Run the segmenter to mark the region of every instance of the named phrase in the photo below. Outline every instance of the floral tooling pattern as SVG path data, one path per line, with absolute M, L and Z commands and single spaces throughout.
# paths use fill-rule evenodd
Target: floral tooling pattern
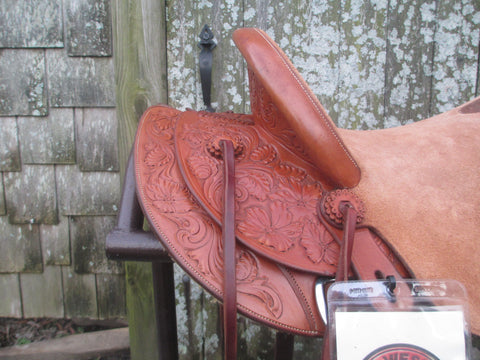
M 222 216 L 222 201 L 224 185 L 221 152 L 217 145 L 224 138 L 232 141 L 237 152 L 235 163 L 236 195 L 236 236 L 246 246 L 256 252 L 286 266 L 322 274 L 333 274 L 339 250 L 338 245 L 333 236 L 318 219 L 316 207 L 325 192 L 321 182 L 315 179 L 316 173 L 308 164 L 302 161 L 291 149 L 279 144 L 278 137 L 269 134 L 275 130 L 275 120 L 270 118 L 268 132 L 260 126 L 253 126 L 252 116 L 234 114 L 191 113 L 178 119 L 175 134 L 175 139 L 179 165 L 190 190 L 202 207 L 220 224 Z M 285 140 L 285 132 L 281 129 L 282 134 Z
M 181 112 L 162 106 L 161 108 L 151 108 L 148 114 L 148 121 L 144 121 L 141 126 L 143 140 L 136 150 L 137 178 L 140 184 L 139 191 L 149 219 L 166 245 L 176 258 L 194 278 L 202 280 L 218 297 L 222 297 L 223 259 L 221 232 L 218 226 L 205 211 L 201 209 L 184 182 L 183 177 L 176 161 L 174 134 L 174 129 Z M 281 317 L 284 311 L 284 307 L 279 292 L 270 280 L 270 276 L 255 254 L 241 246 L 237 246 L 237 289 L 239 293 L 254 298 L 264 305 L 264 311 L 258 311 L 277 319 Z M 206 180 L 212 175 L 208 165 L 214 165 L 215 157 L 210 154 L 196 168 L 196 175 Z

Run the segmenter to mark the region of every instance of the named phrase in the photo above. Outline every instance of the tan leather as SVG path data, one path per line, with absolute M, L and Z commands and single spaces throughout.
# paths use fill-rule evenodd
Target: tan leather
M 457 279 L 465 285 L 469 296 L 473 331 L 480 334 L 480 268 L 479 264 L 480 252 L 480 139 L 480 97 L 463 106 L 421 122 L 390 129 L 370 131 L 357 131 L 339 130 L 345 144 L 354 155 L 362 171 L 361 181 L 353 190 L 366 203 L 365 223 L 374 226 L 398 252 L 418 278 L 435 279 Z

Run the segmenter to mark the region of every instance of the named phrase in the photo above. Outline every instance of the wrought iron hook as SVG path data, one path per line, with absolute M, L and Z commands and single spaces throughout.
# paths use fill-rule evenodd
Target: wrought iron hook
M 206 110 L 210 112 L 215 112 L 211 105 L 211 76 L 212 72 L 213 56 L 212 52 L 216 45 L 213 33 L 206 23 L 199 35 L 200 39 L 198 45 L 201 49 L 199 57 L 200 79 L 201 77 L 202 90 L 204 105 L 206 106 Z

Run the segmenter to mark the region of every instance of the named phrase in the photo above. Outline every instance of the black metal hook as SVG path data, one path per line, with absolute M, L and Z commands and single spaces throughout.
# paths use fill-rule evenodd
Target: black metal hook
M 199 57 L 200 78 L 201 78 L 203 100 L 207 111 L 211 112 L 215 112 L 211 105 L 211 78 L 212 72 L 213 56 L 212 52 L 216 45 L 213 33 L 206 23 L 199 35 L 201 41 L 197 44 L 201 50 Z

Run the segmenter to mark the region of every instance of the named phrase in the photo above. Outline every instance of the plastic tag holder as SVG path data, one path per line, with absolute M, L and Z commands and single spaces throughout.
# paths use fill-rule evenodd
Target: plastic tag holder
M 372 350 L 380 348 L 381 340 L 370 338 L 365 332 L 371 332 L 373 336 L 381 338 L 385 336 L 384 345 L 403 344 L 402 339 L 412 342 L 412 346 L 426 347 L 430 346 L 434 349 L 436 340 L 441 344 L 440 348 L 445 347 L 444 333 L 435 334 L 435 328 L 425 334 L 419 334 L 416 339 L 414 335 L 402 337 L 402 333 L 406 331 L 409 319 L 418 319 L 419 330 L 423 325 L 426 329 L 444 317 L 448 319 L 452 318 L 457 330 L 450 329 L 447 324 L 440 323 L 435 327 L 439 329 L 445 324 L 445 332 L 452 331 L 452 337 L 458 342 L 463 341 L 463 347 L 462 354 L 456 355 L 455 359 L 468 359 L 471 351 L 471 340 L 468 323 L 468 305 L 466 291 L 462 284 L 453 280 L 403 280 L 397 281 L 392 276 L 386 279 L 375 281 L 358 281 L 336 282 L 330 286 L 327 294 L 329 338 L 324 341 L 330 341 L 330 353 L 331 359 L 337 359 L 337 346 L 345 344 L 352 347 L 356 341 L 362 341 L 359 347 L 366 350 L 370 341 Z M 346 325 L 347 329 L 344 333 L 337 333 L 345 330 L 338 328 L 338 317 L 345 319 L 362 319 L 369 324 Z M 377 319 L 390 324 L 384 324 L 385 333 L 376 330 L 373 319 Z M 394 321 L 398 322 L 398 332 L 392 331 L 390 339 L 387 330 L 395 329 Z M 350 334 L 351 326 L 358 326 L 359 334 Z M 337 336 L 341 336 L 341 342 L 337 344 Z M 377 359 L 390 359 L 386 356 Z M 363 357 L 357 358 L 363 360 L 369 358 Z M 413 324 L 412 333 L 415 329 L 415 324 Z M 460 345 L 455 344 L 457 351 Z M 435 357 L 426 358 L 424 359 L 435 359 Z M 342 347 L 341 354 L 345 353 Z M 382 323 L 377 326 L 382 327 Z

